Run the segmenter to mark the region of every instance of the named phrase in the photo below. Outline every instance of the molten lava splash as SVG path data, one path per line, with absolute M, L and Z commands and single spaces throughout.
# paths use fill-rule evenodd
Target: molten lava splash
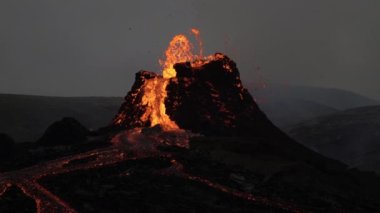
M 176 35 L 171 41 L 169 45 L 169 46 L 165 52 L 166 60 L 164 61 L 160 60 L 159 62 L 163 68 L 163 77 L 166 78 L 171 78 L 176 76 L 176 72 L 174 68 L 174 64 L 183 62 L 192 61 L 194 60 L 194 56 L 192 52 L 192 45 L 191 43 L 185 35 L 181 34 L 180 35 Z
M 162 78 L 154 78 L 146 81 L 143 87 L 143 92 L 142 103 L 146 108 L 146 112 L 142 115 L 141 120 L 145 122 L 149 120 L 152 127 L 159 124 L 166 130 L 180 129 L 179 128 L 176 123 L 170 119 L 166 113 L 166 109 L 164 101 L 167 95 L 166 87 L 168 83 L 168 79 Z
M 193 55 L 191 51 L 192 46 L 189 40 L 183 35 L 176 35 L 170 43 L 168 48 L 165 53 L 166 57 L 166 61 L 159 61 L 163 68 L 163 78 L 156 78 L 150 79 L 146 81 L 143 87 L 143 94 L 142 102 L 146 109 L 144 114 L 142 115 L 141 120 L 145 122 L 149 120 L 150 122 L 150 126 L 154 126 L 159 124 L 166 130 L 180 129 L 179 128 L 176 123 L 170 119 L 168 115 L 166 114 L 165 99 L 167 95 L 166 87 L 169 81 L 169 78 L 172 78 L 176 76 L 176 72 L 172 65 L 180 62 L 193 61 Z
M 202 57 L 202 42 L 199 36 L 201 31 L 194 29 L 190 30 L 195 36 L 199 44 L 200 54 L 199 56 L 193 54 L 192 51 L 193 46 L 187 37 L 182 34 L 176 35 L 170 42 L 169 46 L 165 52 L 166 57 L 165 61 L 160 60 L 159 62 L 162 67 L 163 78 L 156 78 L 147 80 L 143 88 L 144 92 L 142 103 L 147 108 L 141 119 L 143 122 L 150 121 L 150 126 L 154 126 L 159 124 L 166 130 L 180 129 L 179 128 L 176 123 L 170 119 L 170 117 L 166 114 L 165 99 L 167 95 L 166 87 L 170 78 L 176 77 L 176 72 L 173 66 L 177 63 L 187 62 L 191 62 L 195 65 L 199 65 L 200 60 Z M 202 60 L 203 63 L 206 60 Z
M 191 32 L 195 37 L 195 38 L 198 43 L 199 53 L 198 55 L 193 53 L 193 48 L 194 46 L 185 35 L 181 34 L 174 36 L 165 52 L 165 57 L 166 57 L 165 61 L 159 59 L 159 62 L 163 69 L 163 78 L 171 78 L 176 76 L 176 72 L 173 66 L 177 63 L 190 62 L 192 66 L 200 66 L 210 61 L 215 59 L 214 55 L 203 57 L 203 43 L 200 37 L 200 30 L 193 28 L 192 27 Z

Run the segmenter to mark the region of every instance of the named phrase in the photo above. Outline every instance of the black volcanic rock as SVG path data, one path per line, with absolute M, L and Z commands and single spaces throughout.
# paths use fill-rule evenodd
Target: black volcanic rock
M 4 195 L 0 200 L 0 212 L 5 213 L 15 213 L 13 212 L 22 213 L 32 213 L 36 212 L 36 205 L 33 199 L 30 198 L 25 196 L 20 189 L 14 186 L 12 186 L 6 191 Z
M 8 157 L 12 152 L 14 148 L 15 144 L 14 140 L 9 136 L 7 134 L 1 133 L 0 134 L 0 158 Z
M 257 105 L 247 90 L 243 87 L 238 70 L 235 63 L 226 56 L 218 54 L 217 60 L 214 60 L 199 67 L 193 67 L 188 63 L 175 64 L 177 74 L 176 78 L 172 78 L 167 88 L 168 92 L 168 97 L 165 102 L 167 110 L 167 114 L 182 128 L 187 129 L 207 135 L 248 135 L 253 134 L 258 135 L 271 134 L 274 132 L 267 132 L 276 129 L 262 112 Z
M 238 70 L 235 63 L 226 56 L 216 53 L 214 59 L 200 66 L 196 66 L 192 67 L 190 63 L 179 63 L 174 66 L 177 72 L 177 76 L 170 79 L 166 89 L 167 91 L 167 97 L 165 101 L 166 113 L 180 128 L 189 130 L 206 135 L 223 135 L 266 136 L 287 137 L 269 121 L 265 115 L 259 108 L 247 90 L 243 87 Z M 147 80 L 154 78 L 162 78 L 162 76 L 146 71 L 141 71 L 136 74 L 135 82 L 131 90 L 125 98 L 125 101 L 121 107 L 118 114 L 114 120 L 115 127 L 128 128 L 151 126 L 149 122 L 144 122 L 139 118 L 145 113 L 145 108 L 142 104 L 143 89 L 142 88 Z
M 66 145 L 77 144 L 82 142 L 86 140 L 86 139 L 89 134 L 89 130 L 73 118 L 66 117 L 61 120 L 54 123 L 46 130 L 44 134 L 38 141 L 39 144 L 48 146 L 61 145 Z

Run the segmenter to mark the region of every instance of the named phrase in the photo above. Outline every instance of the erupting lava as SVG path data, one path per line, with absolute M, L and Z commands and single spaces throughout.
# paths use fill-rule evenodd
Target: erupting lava
M 166 60 L 164 61 L 160 60 L 159 62 L 163 68 L 163 77 L 166 78 L 171 78 L 176 76 L 176 72 L 174 68 L 174 64 L 188 61 L 192 61 L 194 60 L 194 56 L 192 52 L 192 45 L 191 43 L 185 35 L 181 34 L 180 35 L 176 35 L 171 41 L 169 45 L 169 46 L 165 52 Z
M 214 58 L 214 55 L 204 58 L 202 57 L 203 51 L 202 42 L 200 38 L 200 31 L 194 28 L 190 30 L 195 36 L 199 46 L 199 55 L 193 54 L 193 45 L 185 35 L 181 34 L 177 35 L 170 41 L 169 46 L 165 52 L 166 61 L 160 60 L 158 61 L 162 67 L 162 74 L 163 78 L 158 78 L 148 79 L 143 86 L 143 93 L 142 104 L 147 108 L 141 119 L 143 122 L 150 120 L 150 126 L 154 126 L 160 124 L 164 130 L 178 130 L 179 128 L 177 124 L 169 118 L 166 112 L 165 101 L 167 94 L 166 87 L 170 78 L 176 77 L 176 71 L 174 68 L 174 64 L 185 62 L 191 62 L 192 66 L 199 66 Z
M 160 124 L 166 130 L 175 130 L 179 128 L 175 122 L 171 120 L 169 116 L 166 113 L 166 109 L 164 101 L 167 96 L 166 87 L 168 83 L 168 80 L 164 78 L 155 78 L 151 79 L 148 79 L 145 83 L 143 87 L 143 92 L 142 103 L 146 108 L 145 112 L 140 119 L 143 121 L 150 121 L 150 125 L 153 126 Z
M 159 59 L 159 62 L 163 69 L 162 73 L 164 78 L 171 78 L 176 77 L 176 71 L 173 66 L 177 63 L 188 62 L 195 62 L 199 60 L 206 60 L 206 58 L 203 58 L 203 43 L 200 37 L 200 31 L 194 28 L 190 31 L 195 37 L 198 43 L 199 49 L 199 55 L 193 54 L 193 45 L 185 35 L 181 34 L 177 35 L 170 41 L 169 46 L 165 52 L 165 57 L 166 57 L 165 61 Z M 214 56 L 207 57 L 208 60 Z

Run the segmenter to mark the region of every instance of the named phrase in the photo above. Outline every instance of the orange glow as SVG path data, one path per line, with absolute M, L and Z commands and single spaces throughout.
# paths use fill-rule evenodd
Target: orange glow
M 169 44 L 169 46 L 165 52 L 166 59 L 165 61 L 159 60 L 160 63 L 163 68 L 163 77 L 166 78 L 171 78 L 176 76 L 176 72 L 174 68 L 173 69 L 174 64 L 194 60 L 194 57 L 192 53 L 192 45 L 191 43 L 185 35 L 181 34 L 179 34 L 174 37 Z
M 193 45 L 185 35 L 181 34 L 174 36 L 165 52 L 166 60 L 159 60 L 159 63 L 162 67 L 163 78 L 171 78 L 176 77 L 176 72 L 173 66 L 177 63 L 190 62 L 192 67 L 199 67 L 213 60 L 219 60 L 224 58 L 223 54 L 219 53 L 207 56 L 203 56 L 203 43 L 200 37 L 200 31 L 192 27 L 191 32 L 195 37 L 198 43 L 199 49 L 199 54 L 193 54 Z M 231 70 L 228 64 L 226 69 Z
M 143 92 L 142 103 L 146 108 L 146 112 L 142 115 L 141 120 L 145 122 L 149 120 L 151 126 L 154 126 L 160 124 L 164 130 L 170 130 L 179 129 L 176 123 L 170 119 L 170 118 L 166 113 L 166 108 L 164 102 L 167 96 L 166 87 L 168 83 L 168 79 L 164 78 L 154 78 L 146 81 L 143 87 Z
M 120 113 L 116 116 L 116 117 L 113 122 L 118 125 L 119 125 L 125 120 L 126 116 L 126 114 L 122 112 Z
M 181 34 L 174 36 L 165 52 L 166 60 L 159 60 L 159 64 L 163 67 L 163 78 L 169 78 L 176 77 L 176 72 L 173 66 L 177 63 L 191 62 L 193 66 L 200 66 L 209 61 L 214 59 L 214 55 L 209 56 L 205 57 L 203 55 L 203 43 L 200 37 L 200 31 L 192 27 L 191 32 L 195 37 L 198 43 L 199 53 L 198 55 L 193 53 L 193 45 L 185 35 Z
M 192 33 L 195 37 L 198 43 L 199 53 L 199 58 L 203 58 L 203 43 L 200 37 L 200 31 L 198 29 L 194 28 L 192 28 L 191 31 Z
M 158 78 L 150 79 L 145 82 L 142 103 L 147 108 L 141 119 L 143 122 L 150 121 L 150 125 L 153 126 L 160 124 L 165 130 L 170 130 L 179 129 L 176 123 L 170 119 L 170 118 L 166 113 L 165 100 L 167 96 L 166 87 L 170 78 L 176 77 L 176 72 L 173 66 L 177 63 L 187 62 L 191 62 L 195 65 L 198 65 L 202 56 L 202 43 L 199 36 L 200 35 L 200 31 L 196 29 L 191 29 L 191 31 L 195 36 L 199 44 L 200 54 L 199 56 L 193 54 L 193 45 L 185 35 L 181 34 L 174 36 L 165 52 L 166 60 L 159 60 L 159 62 L 162 67 L 163 78 Z

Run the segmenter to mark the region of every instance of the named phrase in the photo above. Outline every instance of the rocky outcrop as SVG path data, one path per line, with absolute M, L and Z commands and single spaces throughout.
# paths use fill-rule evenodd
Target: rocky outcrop
M 66 117 L 61 120 L 56 122 L 49 126 L 42 137 L 37 141 L 39 144 L 47 146 L 64 145 L 78 144 L 79 143 L 84 142 L 89 134 L 89 130 L 73 118 Z

